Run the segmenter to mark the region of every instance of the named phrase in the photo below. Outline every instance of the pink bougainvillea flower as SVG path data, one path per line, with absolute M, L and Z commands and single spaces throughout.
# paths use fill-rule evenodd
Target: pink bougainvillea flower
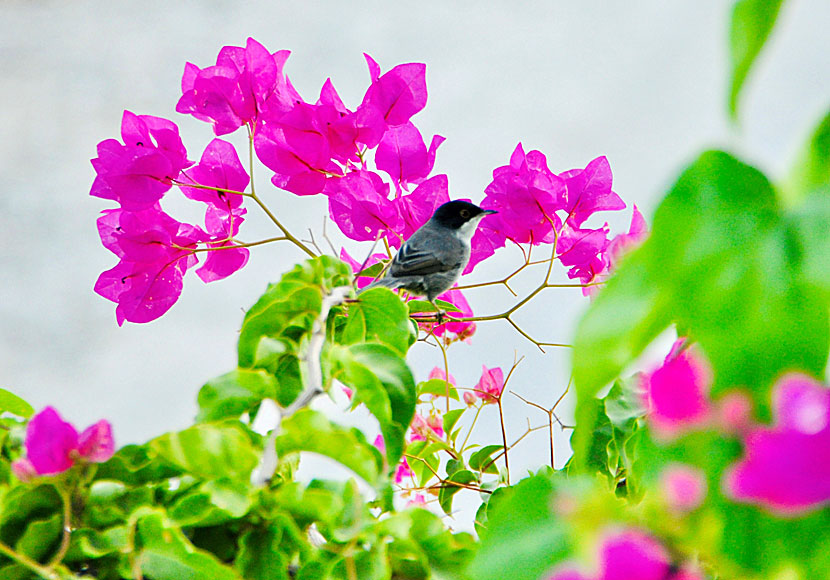
M 708 364 L 695 348 L 683 350 L 674 349 L 666 359 L 663 365 L 651 373 L 643 375 L 644 387 L 649 408 L 648 423 L 658 437 L 670 439 L 704 424 L 709 420 L 711 411 L 708 393 L 711 383 L 711 372 Z M 686 339 L 679 339 L 674 346 L 684 343 Z
M 394 479 L 395 483 L 400 484 L 406 477 L 410 477 L 413 473 L 406 460 L 406 458 L 402 458 L 397 467 Z M 382 435 L 378 435 L 372 444 L 381 451 L 384 455 L 386 451 L 385 445 L 385 441 Z
M 735 435 L 741 435 L 747 432 L 753 425 L 753 405 L 751 397 L 748 393 L 741 390 L 734 390 L 725 394 L 717 400 L 717 418 L 718 426 L 722 432 Z
M 485 403 L 495 403 L 502 393 L 504 386 L 504 378 L 502 369 L 498 367 L 489 369 L 484 365 L 482 365 L 482 374 L 480 379 L 474 388 L 474 392 L 476 396 L 484 400 Z
M 38 476 L 37 470 L 27 458 L 21 457 L 11 463 L 11 469 L 16 478 L 22 482 L 27 483 Z
M 334 158 L 343 163 L 357 160 L 361 145 L 371 149 L 376 148 L 388 127 L 380 111 L 374 107 L 361 105 L 354 113 L 346 108 L 329 79 L 323 85 L 317 105 L 325 107 L 321 109 L 321 114 L 325 120 L 328 141 Z
M 348 173 L 345 177 L 331 180 L 325 189 L 329 199 L 329 208 L 330 216 L 344 234 L 351 239 L 358 241 L 373 241 L 384 233 L 401 231 L 403 223 L 398 211 L 388 200 L 388 184 L 384 183 L 376 173 L 360 170 Z
M 629 231 L 624 234 L 620 234 L 614 237 L 610 242 L 607 249 L 610 269 L 614 269 L 625 254 L 640 245 L 648 235 L 648 229 L 645 220 L 635 204 L 634 206 Z
M 362 103 L 363 107 L 371 107 L 378 110 L 388 126 L 402 125 L 426 106 L 427 92 L 425 75 L 427 67 L 422 63 L 412 63 L 399 65 L 379 77 L 380 69 L 375 61 L 365 54 L 373 81 L 366 93 Z
M 250 182 L 250 178 L 240 162 L 236 149 L 228 142 L 218 139 L 213 139 L 208 145 L 202 155 L 199 163 L 183 173 L 181 181 L 226 190 L 243 192 Z M 214 190 L 181 186 L 182 192 L 189 198 L 197 201 L 201 201 L 226 210 L 238 208 L 243 203 L 243 196 Z
M 573 228 L 579 228 L 594 212 L 625 209 L 626 205 L 612 189 L 612 173 L 606 157 L 602 156 L 593 160 L 583 169 L 575 169 L 561 173 L 559 177 L 563 179 L 567 189 L 567 201 L 564 208 L 569 216 L 567 220 Z
M 412 495 L 412 498 L 406 503 L 407 507 L 422 507 L 426 506 L 426 499 L 424 495 L 425 494 L 417 493 Z
M 679 513 L 684 513 L 692 511 L 701 505 L 705 499 L 707 492 L 707 484 L 705 475 L 701 470 L 685 464 L 675 463 L 666 467 L 660 476 L 660 486 L 662 495 L 670 509 Z
M 457 384 L 455 378 L 450 374 L 448 378 L 444 369 L 436 366 L 430 372 L 428 376 L 428 380 L 436 379 L 448 382 L 454 386 Z
M 520 142 L 512 154 L 509 165 L 499 167 L 493 171 L 493 180 L 485 189 L 486 196 L 481 205 L 484 209 L 492 209 L 500 212 L 489 219 L 491 229 L 498 231 L 506 238 L 518 243 L 529 243 L 535 245 L 552 242 L 554 238 L 554 229 L 558 230 L 561 226 L 561 219 L 556 215 L 556 211 L 563 208 L 564 198 L 566 190 L 565 182 L 548 169 L 545 156 L 539 150 L 525 154 Z
M 176 106 L 176 112 L 192 115 L 198 119 L 211 122 L 216 135 L 231 133 L 242 125 L 257 120 L 258 112 L 270 105 L 271 109 L 284 109 L 300 97 L 283 75 L 282 70 L 289 53 L 282 51 L 273 55 L 262 45 L 250 37 L 245 47 L 225 46 L 220 51 L 215 65 L 202 69 L 190 63 L 186 64 L 181 84 L 183 94 Z
M 126 320 L 133 322 L 147 322 L 161 316 L 175 303 L 182 290 L 182 275 L 199 260 L 191 250 L 200 242 L 210 239 L 209 234 L 194 226 L 179 222 L 166 214 L 157 206 L 136 213 L 122 210 L 105 210 L 98 221 L 99 234 L 104 245 L 121 259 L 117 266 L 101 274 L 95 286 L 95 292 L 119 305 L 115 310 L 119 326 Z
M 231 238 L 236 235 L 241 224 L 244 220 L 243 216 L 247 210 L 240 207 L 228 211 L 214 206 L 209 206 L 206 212 L 205 223 L 205 230 L 211 236 L 206 242 L 206 246 L 213 250 L 208 252 L 204 264 L 195 272 L 203 282 L 207 283 L 223 279 L 244 267 L 249 259 L 249 249 L 236 246 Z
M 749 431 L 744 440 L 745 456 L 727 471 L 723 480 L 726 493 L 736 501 L 759 505 L 783 516 L 793 516 L 825 506 L 830 502 L 830 390 L 806 375 L 791 374 L 784 377 L 774 386 L 772 395 L 774 422 L 773 426 L 760 426 Z
M 470 406 L 474 405 L 477 401 L 477 397 L 471 392 L 470 391 L 466 391 L 463 395 L 463 399 L 466 405 Z
M 416 412 L 411 423 L 410 427 L 412 431 L 410 441 L 418 441 L 427 439 L 430 433 L 436 436 L 440 439 L 444 436 L 443 426 L 441 418 L 436 415 L 430 415 L 426 418 Z
M 500 229 L 500 224 L 491 222 L 490 220 L 483 220 L 479 225 L 475 232 L 471 241 L 471 255 L 463 274 L 466 274 L 472 271 L 476 265 L 494 254 L 496 250 L 506 245 L 507 237 Z
M 438 174 L 420 183 L 412 193 L 395 198 L 392 202 L 396 207 L 403 224 L 403 229 L 387 236 L 389 243 L 396 248 L 401 245 L 401 238 L 408 239 L 413 233 L 430 219 L 437 208 L 444 203 L 450 201 L 448 190 L 448 177 L 444 174 Z
M 434 136 L 428 149 L 420 132 L 410 121 L 387 130 L 377 148 L 375 155 L 375 162 L 378 169 L 387 172 L 399 191 L 403 188 L 408 191 L 408 184 L 421 182 L 429 175 L 434 165 L 437 149 L 446 138 L 439 135 Z
M 33 469 L 37 475 L 52 475 L 64 472 L 79 460 L 91 462 L 105 462 L 114 454 L 114 445 L 110 424 L 103 419 L 80 434 L 73 425 L 63 420 L 54 408 L 48 406 L 32 417 L 27 427 L 25 443 L 27 463 L 19 462 L 15 472 L 25 477 L 30 477 Z
M 275 186 L 299 195 L 313 195 L 323 192 L 328 174 L 339 174 L 340 168 L 331 159 L 332 153 L 324 121 L 320 118 L 318 107 L 304 103 L 298 103 L 288 113 L 272 116 L 266 116 L 260 121 L 254 141 L 256 153 L 261 162 L 276 174 L 270 179 Z
M 572 279 L 577 278 L 584 284 L 588 284 L 601 278 L 608 268 L 609 263 L 606 252 L 609 242 L 607 237 L 608 233 L 608 228 L 607 224 L 597 229 L 573 229 L 566 223 L 562 228 L 557 247 L 559 253 L 558 258 L 563 265 L 570 268 L 567 275 Z M 583 295 L 589 295 L 589 288 L 583 288 Z
M 186 151 L 179 136 L 178 127 L 169 120 L 146 115 L 136 115 L 128 111 L 124 111 L 121 128 L 123 144 L 114 139 L 105 140 L 98 144 L 98 157 L 90 160 L 97 174 L 90 191 L 90 195 L 116 201 L 126 210 L 137 211 L 153 206 L 172 185 L 172 180 L 177 178 L 181 170 L 191 165 L 186 156 Z
M 561 565 L 547 580 L 702 580 L 703 576 L 691 567 L 686 567 L 677 571 L 672 567 L 670 555 L 660 542 L 647 533 L 636 528 L 610 531 L 601 541 L 599 548 L 599 569 L 596 574 L 583 573 L 578 566 L 572 563 Z

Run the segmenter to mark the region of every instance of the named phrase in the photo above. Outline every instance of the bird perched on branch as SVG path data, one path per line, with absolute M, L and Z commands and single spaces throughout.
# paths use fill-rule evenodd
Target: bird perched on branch
M 392 289 L 403 289 L 413 294 L 426 297 L 438 311 L 439 321 L 443 313 L 434 302 L 437 296 L 449 290 L 458 279 L 469 261 L 471 250 L 470 241 L 481 219 L 497 211 L 482 209 L 468 201 L 454 200 L 446 203 L 437 208 L 432 217 L 406 240 L 392 260 L 383 276 L 365 287 L 362 291 L 380 286 Z

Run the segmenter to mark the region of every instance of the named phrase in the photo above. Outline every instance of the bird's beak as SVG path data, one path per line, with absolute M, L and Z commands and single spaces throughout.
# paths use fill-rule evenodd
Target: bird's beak
M 499 213 L 495 210 L 483 210 L 482 214 L 486 215 L 496 214 Z

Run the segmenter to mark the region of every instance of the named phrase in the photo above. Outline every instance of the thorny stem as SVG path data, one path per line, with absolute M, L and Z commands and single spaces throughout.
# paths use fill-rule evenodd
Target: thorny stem
M 475 415 L 468 432 L 461 446 L 461 453 L 464 451 L 469 438 L 474 428 L 481 411 L 484 407 L 483 403 L 477 407 Z
M 510 479 L 508 455 L 508 448 L 506 438 L 506 432 L 505 428 L 502 401 L 504 390 L 514 371 L 524 358 L 524 357 L 515 360 L 507 376 L 504 381 L 504 385 L 502 391 L 496 399 L 498 405 L 504 452 L 504 457 L 507 481 L 507 485 L 510 486 Z
M 556 414 L 555 410 L 560 403 L 564 398 L 570 387 L 571 381 L 570 378 L 566 388 L 550 409 L 544 407 L 526 399 L 514 391 L 510 391 L 513 395 L 517 397 L 527 404 L 543 411 L 548 417 L 548 426 L 550 442 L 550 462 L 551 468 L 554 468 L 555 459 L 554 448 L 554 437 L 553 424 L 555 419 L 562 429 L 566 428 Z

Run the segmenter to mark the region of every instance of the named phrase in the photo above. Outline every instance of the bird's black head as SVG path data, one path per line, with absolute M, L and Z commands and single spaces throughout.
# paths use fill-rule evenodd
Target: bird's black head
M 455 200 L 446 203 L 437 208 L 433 215 L 432 220 L 445 227 L 455 230 L 461 229 L 464 225 L 470 223 L 476 224 L 480 219 L 486 215 L 496 213 L 494 210 L 484 210 L 472 203 L 460 200 Z

